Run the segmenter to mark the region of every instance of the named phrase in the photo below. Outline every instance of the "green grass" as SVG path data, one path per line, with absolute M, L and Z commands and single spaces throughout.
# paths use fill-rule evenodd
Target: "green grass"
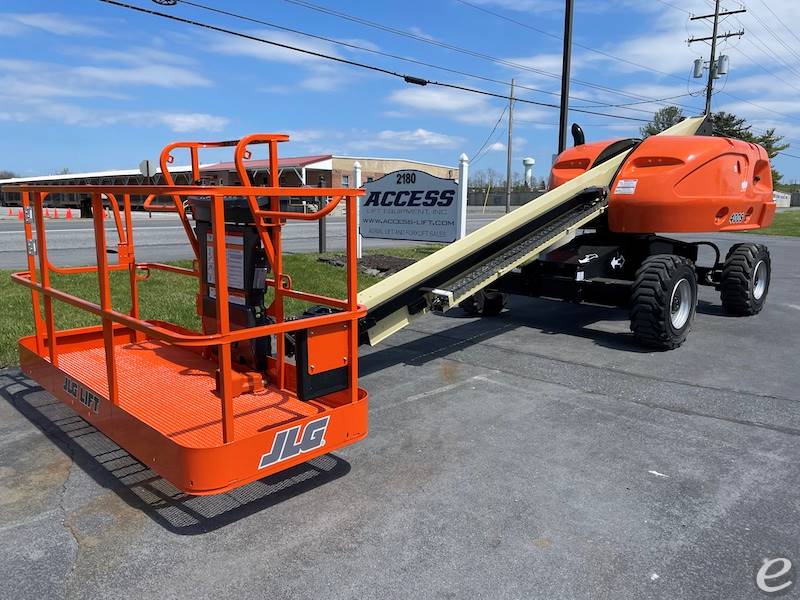
M 800 237 L 800 210 L 789 210 L 791 211 L 780 212 L 775 214 L 771 225 L 767 228 L 748 231 L 745 233 L 751 233 L 767 235 L 786 236 L 793 236 Z
M 412 246 L 388 248 L 373 248 L 364 250 L 364 254 L 379 254 L 411 259 L 417 261 L 444 247 L 444 244 L 427 244 L 420 246 Z M 344 253 L 340 252 L 330 252 L 320 255 L 313 256 L 320 256 L 324 258 L 342 257 Z
M 139 282 L 141 318 L 166 320 L 194 330 L 200 329 L 199 319 L 194 311 L 197 282 L 193 277 L 153 270 L 148 280 Z M 11 281 L 9 271 L 0 270 L 0 368 L 17 364 L 17 340 L 21 337 L 33 334 L 31 295 L 28 289 Z M 292 254 L 284 256 L 284 269 L 292 278 L 294 289 L 343 299 L 346 295 L 345 270 L 318 261 L 318 254 Z M 51 282 L 55 288 L 94 302 L 99 302 L 97 274 L 89 273 L 79 275 L 53 276 Z M 100 318 L 66 304 L 55 301 L 54 306 L 57 328 L 62 329 L 100 324 Z M 112 302 L 115 309 L 126 312 L 130 309 L 129 281 L 127 272 L 111 273 Z M 441 246 L 425 246 L 383 249 L 369 251 L 420 260 Z M 288 298 L 285 303 L 287 315 L 300 314 L 309 304 Z M 359 274 L 359 289 L 365 289 L 380 280 L 376 277 Z M 179 261 L 169 264 L 190 267 L 192 261 Z

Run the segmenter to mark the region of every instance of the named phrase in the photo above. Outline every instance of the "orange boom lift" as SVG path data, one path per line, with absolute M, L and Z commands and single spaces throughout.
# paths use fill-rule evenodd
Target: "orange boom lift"
M 194 494 L 211 494 L 226 491 L 358 441 L 367 434 L 367 393 L 358 387 L 358 321 L 366 312 L 357 302 L 356 227 L 355 203 L 362 190 L 331 188 L 279 188 L 277 146 L 289 136 L 256 134 L 232 142 L 178 142 L 163 149 L 160 162 L 166 186 L 19 186 L 12 189 L 21 193 L 29 270 L 12 275 L 15 281 L 31 289 L 35 334 L 19 341 L 21 369 L 133 455 L 184 492 Z M 286 220 L 317 220 L 343 202 L 347 204 L 347 298 L 335 299 L 294 289 L 291 279 L 282 269 L 281 229 Z M 51 193 L 87 194 L 91 197 L 97 254 L 97 266 L 60 268 L 49 262 L 42 204 Z M 178 212 L 197 259 L 193 269 L 135 261 L 131 196 L 147 194 L 146 208 Z M 153 270 L 163 270 L 198 279 L 197 309 L 202 321 L 202 331 L 189 331 L 172 323 L 141 319 L 138 283 Z M 201 186 L 198 150 L 211 147 L 233 147 L 240 186 Z M 100 302 L 94 303 L 54 288 L 50 274 L 67 275 L 96 272 Z M 56 330 L 54 299 L 99 316 L 101 325 L 69 330 Z M 266 188 L 252 185 L 244 164 L 254 144 L 266 145 L 271 167 Z M 309 214 L 280 211 L 282 196 L 328 196 L 332 201 L 322 210 Z M 195 185 L 175 186 L 169 171 L 173 149 L 189 149 Z M 109 276 L 114 271 L 128 272 L 130 311 L 122 312 L 113 308 Z M 287 297 L 327 307 L 301 319 L 286 320 L 283 303 Z M 117 234 L 115 251 L 108 250 L 103 220 L 103 204 L 111 205 Z M 287 362 L 286 336 L 292 336 L 295 363 Z M 110 264 L 109 252 L 118 258 Z
M 695 315 L 699 284 L 718 289 L 726 313 L 745 316 L 762 311 L 772 277 L 769 250 L 761 244 L 735 243 L 724 258 L 714 242 L 670 238 L 661 234 L 746 230 L 769 226 L 775 211 L 768 155 L 759 145 L 707 135 L 704 118 L 694 118 L 646 140 L 628 139 L 585 144 L 581 128 L 574 126 L 575 145 L 555 159 L 548 193 L 361 292 L 357 292 L 355 203 L 361 189 L 279 188 L 277 145 L 289 138 L 283 135 L 254 135 L 228 142 L 177 142 L 163 149 L 160 160 L 164 186 L 17 186 L 22 197 L 29 269 L 12 277 L 31 289 L 36 334 L 20 340 L 21 369 L 140 460 L 186 493 L 209 494 L 225 491 L 357 441 L 367 434 L 367 394 L 357 386 L 359 342 L 378 343 L 426 312 L 443 312 L 457 305 L 473 315 L 492 316 L 502 311 L 509 294 L 628 307 L 635 339 L 657 349 L 673 349 L 685 342 Z M 344 201 L 347 205 L 347 299 L 334 299 L 295 289 L 282 264 L 281 229 L 285 219 L 317 220 Z M 59 268 L 49 263 L 42 205 L 53 192 L 88 194 L 92 200 L 98 266 Z M 135 261 L 130 195 L 146 194 L 145 209 L 177 211 L 196 257 L 194 269 Z M 198 278 L 197 309 L 203 327 L 196 333 L 166 322 L 141 319 L 137 281 L 155 268 Z M 232 146 L 240 186 L 200 186 L 199 149 Z M 96 272 L 101 300 L 98 305 L 53 288 L 50 275 Z M 53 300 L 67 303 L 100 317 L 101 326 L 56 331 Z M 252 185 L 245 164 L 253 144 L 267 144 L 270 166 L 266 188 Z M 281 211 L 281 196 L 331 196 L 328 206 L 310 215 Z M 195 186 L 176 186 L 169 171 L 174 149 L 189 150 Z M 113 309 L 109 281 L 111 271 L 127 271 L 131 309 L 126 313 Z M 104 201 L 112 208 L 117 232 L 116 263 L 109 264 L 103 218 Z M 283 309 L 286 297 L 315 304 L 299 318 L 287 319 Z M 699 248 L 712 248 L 713 263 L 700 265 Z

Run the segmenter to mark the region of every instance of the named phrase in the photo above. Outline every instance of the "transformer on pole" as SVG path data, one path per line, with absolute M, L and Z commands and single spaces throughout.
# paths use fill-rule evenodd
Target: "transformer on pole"
M 711 41 L 710 59 L 707 64 L 708 74 L 706 89 L 705 114 L 711 114 L 711 101 L 713 94 L 713 81 L 728 73 L 729 57 L 725 55 L 716 58 L 717 40 L 736 36 L 741 37 L 744 33 L 743 29 L 737 32 L 728 32 L 724 34 L 718 34 L 719 18 L 730 15 L 747 12 L 744 8 L 731 11 L 720 12 L 720 0 L 715 0 L 715 10 L 713 14 L 693 16 L 689 20 L 713 19 L 712 36 L 697 38 L 693 37 L 686 41 L 690 44 L 701 41 Z M 702 58 L 694 60 L 693 77 L 698 78 L 702 77 L 705 64 Z

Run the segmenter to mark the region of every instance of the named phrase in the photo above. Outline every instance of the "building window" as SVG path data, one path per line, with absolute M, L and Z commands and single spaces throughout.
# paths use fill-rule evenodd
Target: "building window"
M 350 176 L 348 175 L 342 175 L 341 178 L 341 183 L 342 187 L 349 188 L 350 186 Z
M 367 177 L 367 182 L 371 182 L 375 180 L 374 179 L 373 177 Z

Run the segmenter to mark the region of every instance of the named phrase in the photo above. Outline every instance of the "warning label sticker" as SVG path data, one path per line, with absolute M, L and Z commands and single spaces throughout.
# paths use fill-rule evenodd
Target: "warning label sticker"
M 226 235 L 226 267 L 228 278 L 228 284 L 229 288 L 244 289 L 244 249 L 242 236 L 232 235 Z M 213 235 L 209 234 L 207 238 L 206 251 L 207 280 L 209 284 L 215 283 Z
M 615 187 L 614 194 L 621 195 L 630 195 L 634 194 L 638 183 L 638 179 L 620 179 Z

